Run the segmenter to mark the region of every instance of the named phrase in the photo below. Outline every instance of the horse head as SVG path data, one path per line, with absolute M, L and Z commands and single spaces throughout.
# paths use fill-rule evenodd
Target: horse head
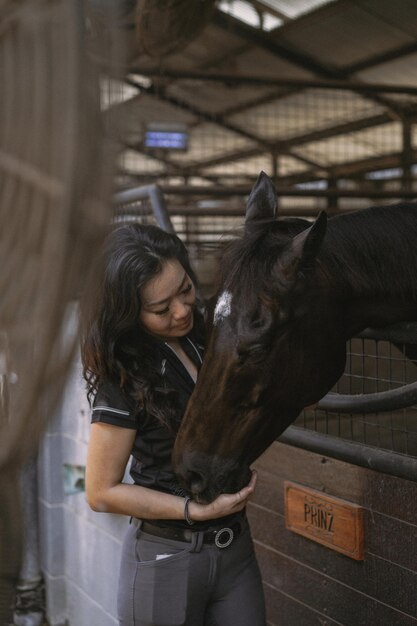
M 268 175 L 261 173 L 248 199 L 244 235 L 230 246 L 223 258 L 223 275 L 212 317 L 212 327 L 202 370 L 179 431 L 174 450 L 174 463 L 178 474 L 185 486 L 198 500 L 208 502 L 221 493 L 237 491 L 248 482 L 250 465 L 295 419 L 303 408 L 317 402 L 337 380 L 343 371 L 346 354 L 346 338 L 343 331 L 342 312 L 337 310 L 338 304 L 332 300 L 326 273 L 317 258 L 326 234 L 327 216 L 322 212 L 313 224 L 303 219 L 276 220 L 276 192 Z

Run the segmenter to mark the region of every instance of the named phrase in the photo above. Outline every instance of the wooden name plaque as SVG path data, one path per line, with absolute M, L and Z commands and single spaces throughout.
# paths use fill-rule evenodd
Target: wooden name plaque
M 363 560 L 364 529 L 363 524 L 363 511 L 361 507 L 344 500 L 326 495 L 318 491 L 288 481 L 284 482 L 285 495 L 285 509 L 286 527 L 291 530 L 336 551 L 340 552 L 356 560 Z

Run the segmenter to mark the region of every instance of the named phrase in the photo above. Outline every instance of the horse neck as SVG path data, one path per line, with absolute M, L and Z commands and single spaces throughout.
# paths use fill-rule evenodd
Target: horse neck
M 347 324 L 350 328 L 359 329 L 372 325 L 376 326 L 394 323 L 398 321 L 417 319 L 417 255 L 414 250 L 417 239 L 417 210 L 411 205 L 404 205 L 400 214 L 400 207 L 388 207 L 381 209 L 371 209 L 347 216 L 340 217 L 329 221 L 329 230 L 326 243 L 319 258 L 327 282 L 330 296 L 341 304 Z

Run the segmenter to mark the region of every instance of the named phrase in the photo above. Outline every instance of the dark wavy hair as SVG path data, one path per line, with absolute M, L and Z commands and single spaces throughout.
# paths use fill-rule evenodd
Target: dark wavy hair
M 177 236 L 152 225 L 143 225 L 134 223 L 116 228 L 107 236 L 95 275 L 93 295 L 89 297 L 83 311 L 81 354 L 89 401 L 93 399 L 101 383 L 110 380 L 134 399 L 138 410 L 145 408 L 147 415 L 156 418 L 165 424 L 169 424 L 176 411 L 176 391 L 166 388 L 160 370 L 160 361 L 157 357 L 158 340 L 151 336 L 139 323 L 141 305 L 140 294 L 141 288 L 161 271 L 165 263 L 174 259 L 178 260 L 197 288 L 196 277 L 191 267 L 185 246 Z M 197 306 L 194 312 L 194 326 L 198 332 L 203 332 L 203 320 Z

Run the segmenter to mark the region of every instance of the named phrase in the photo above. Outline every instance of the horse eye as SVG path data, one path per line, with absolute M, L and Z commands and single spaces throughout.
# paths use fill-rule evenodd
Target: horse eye
M 251 342 L 250 344 L 246 343 L 239 344 L 237 348 L 238 361 L 241 364 L 245 363 L 248 359 L 252 363 L 262 360 L 265 354 L 266 344 L 259 342 L 255 343 Z

